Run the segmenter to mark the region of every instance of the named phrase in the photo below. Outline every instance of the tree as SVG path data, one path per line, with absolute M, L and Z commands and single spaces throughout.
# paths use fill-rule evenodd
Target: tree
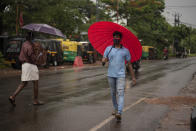
M 64 34 L 69 35 L 78 31 L 82 25 L 88 22 L 91 17 L 96 14 L 95 10 L 95 5 L 92 1 L 88 0 L 72 1 L 74 0 L 20 0 L 15 0 L 14 2 L 10 0 L 9 0 L 4 4 L 6 5 L 1 5 L 2 10 L 1 11 L 0 20 L 3 20 L 1 26 L 2 24 L 3 30 L 9 32 L 9 34 L 15 34 L 16 22 L 16 15 L 17 17 L 16 8 L 18 4 L 19 6 L 19 12 L 23 11 L 23 16 L 24 22 L 25 24 L 34 23 L 45 23 L 53 26 L 61 30 Z
M 5 29 L 4 28 L 4 21 L 5 13 L 9 11 L 10 6 L 14 4 L 14 1 L 10 0 L 5 0 L 7 1 L 3 0 L 0 0 L 0 34 L 2 34 Z
M 121 9 L 121 13 L 127 21 L 127 25 L 133 28 L 138 33 L 138 37 L 143 40 L 144 44 L 156 46 L 160 46 L 160 44 L 164 45 L 168 40 L 163 39 L 161 36 L 165 36 L 167 34 L 164 32 L 168 32 L 168 24 L 165 19 L 161 14 L 164 8 L 164 3 L 163 1 L 149 0 L 138 0 L 134 1 L 126 0 L 126 1 Z
M 181 35 L 182 33 L 184 37 L 185 38 L 181 39 L 180 44 L 181 47 L 185 47 L 186 49 L 190 49 L 191 53 L 196 53 L 196 29 L 189 27 L 187 27 L 184 25 L 183 24 L 184 30 L 182 28 L 182 32 Z

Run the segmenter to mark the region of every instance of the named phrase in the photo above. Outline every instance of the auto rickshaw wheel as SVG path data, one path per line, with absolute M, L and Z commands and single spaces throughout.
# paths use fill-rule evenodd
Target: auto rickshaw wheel
M 94 56 L 89 56 L 89 63 L 92 64 L 94 62 L 93 57 Z
M 59 65 L 58 64 L 56 60 L 53 62 L 54 67 L 55 66 Z

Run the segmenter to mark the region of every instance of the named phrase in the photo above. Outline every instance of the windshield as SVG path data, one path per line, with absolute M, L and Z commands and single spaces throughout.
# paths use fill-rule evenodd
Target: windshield
M 56 47 L 55 42 L 50 42 L 49 46 L 49 50 L 52 51 L 56 51 Z
M 21 42 L 22 41 L 13 40 L 11 41 L 9 41 L 7 47 L 7 52 L 20 52 Z

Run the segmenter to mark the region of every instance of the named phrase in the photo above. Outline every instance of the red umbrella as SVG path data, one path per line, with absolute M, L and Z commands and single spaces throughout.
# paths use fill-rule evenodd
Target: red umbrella
M 122 26 L 112 22 L 101 21 L 103 22 L 97 22 L 91 25 L 89 29 L 88 30 L 88 36 L 89 40 L 94 48 L 101 54 L 103 55 L 104 52 L 107 46 L 113 45 L 113 32 L 117 31 L 122 33 L 122 37 L 121 44 L 130 51 L 131 57 L 131 63 L 140 59 L 142 55 L 142 47 L 139 41 L 135 35 L 126 28 Z

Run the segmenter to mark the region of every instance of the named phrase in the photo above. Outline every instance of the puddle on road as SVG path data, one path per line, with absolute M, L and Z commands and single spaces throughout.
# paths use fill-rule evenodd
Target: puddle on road
M 190 106 L 194 106 L 196 103 L 196 99 L 195 97 L 185 96 L 175 96 L 171 97 L 167 97 L 155 98 L 150 98 L 145 100 L 146 103 L 151 104 L 162 104 L 167 105 L 171 107 L 182 106 L 182 105 L 186 106 L 184 105 Z

